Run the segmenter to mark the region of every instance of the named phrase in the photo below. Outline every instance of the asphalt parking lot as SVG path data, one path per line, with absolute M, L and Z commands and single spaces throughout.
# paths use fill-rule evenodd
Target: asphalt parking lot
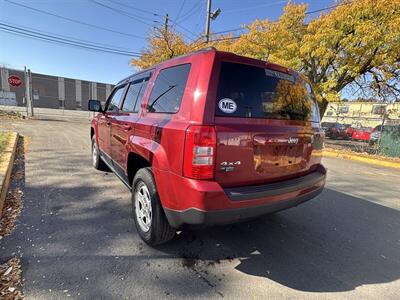
M 27 299 L 134 299 L 188 298 L 269 299 L 344 299 L 397 299 L 400 291 L 400 170 L 390 169 L 344 160 L 328 158 L 324 160 L 329 170 L 326 189 L 319 197 L 301 206 L 247 223 L 195 231 L 180 232 L 171 243 L 152 249 L 140 240 L 130 216 L 130 193 L 113 174 L 96 171 L 91 167 L 90 154 L 89 123 L 44 120 L 16 121 L 1 120 L 0 129 L 15 129 L 26 138 L 25 156 L 24 209 L 14 233 L 0 241 L 1 261 L 16 253 L 22 257 L 25 295 Z

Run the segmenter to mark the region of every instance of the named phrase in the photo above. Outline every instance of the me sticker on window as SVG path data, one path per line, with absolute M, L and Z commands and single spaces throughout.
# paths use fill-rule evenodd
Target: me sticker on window
M 227 98 L 224 98 L 219 101 L 218 106 L 221 111 L 225 113 L 233 113 L 237 110 L 237 106 L 236 102 L 231 99 Z

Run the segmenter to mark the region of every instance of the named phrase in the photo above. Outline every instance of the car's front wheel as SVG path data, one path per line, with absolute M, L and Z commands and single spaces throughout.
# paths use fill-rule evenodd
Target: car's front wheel
M 172 239 L 175 234 L 175 229 L 170 226 L 166 218 L 160 202 L 151 168 L 142 168 L 137 173 L 134 178 L 132 186 L 132 208 L 135 225 L 140 236 L 148 245 L 156 245 L 164 243 Z
M 95 169 L 105 171 L 107 170 L 107 167 L 103 160 L 101 159 L 100 154 L 96 141 L 95 136 L 93 136 L 92 139 L 92 164 Z

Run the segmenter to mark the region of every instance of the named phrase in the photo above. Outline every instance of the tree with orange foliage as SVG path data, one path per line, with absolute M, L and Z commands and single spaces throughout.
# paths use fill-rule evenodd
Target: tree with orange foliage
M 328 102 L 340 100 L 341 92 L 347 87 L 355 87 L 373 96 L 386 100 L 400 99 L 400 0 L 345 0 L 332 10 L 317 17 L 307 22 L 307 5 L 289 3 L 285 6 L 283 14 L 277 21 L 263 20 L 256 20 L 245 27 L 249 30 L 237 39 L 221 36 L 218 41 L 207 44 L 197 41 L 193 43 L 186 43 L 181 35 L 173 32 L 166 32 L 158 31 L 149 38 L 149 47 L 145 50 L 140 58 L 132 60 L 133 65 L 143 68 L 177 55 L 183 54 L 207 46 L 213 46 L 220 50 L 229 51 L 242 55 L 277 63 L 294 69 L 306 75 L 310 81 L 324 110 Z

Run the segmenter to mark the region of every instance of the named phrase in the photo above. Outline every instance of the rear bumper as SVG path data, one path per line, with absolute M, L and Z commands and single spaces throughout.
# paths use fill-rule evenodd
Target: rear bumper
M 321 165 L 316 171 L 308 175 L 294 179 L 266 185 L 225 189 L 220 188 L 220 191 L 213 191 L 206 193 L 194 190 L 191 184 L 191 191 L 187 190 L 186 197 L 182 196 L 182 200 L 186 199 L 193 204 L 199 204 L 182 209 L 169 208 L 164 205 L 164 210 L 171 227 L 178 228 L 184 224 L 197 225 L 208 225 L 206 226 L 229 224 L 243 221 L 289 208 L 296 206 L 313 198 L 322 192 L 325 183 L 326 171 Z M 197 196 L 196 202 L 189 201 L 194 199 L 189 195 Z M 211 205 L 219 203 L 218 207 Z
M 325 179 L 326 173 L 325 169 L 319 169 L 307 175 L 292 179 L 279 182 L 261 185 L 231 188 L 224 189 L 225 194 L 233 201 L 239 201 L 257 199 L 280 195 L 307 189 L 319 183 L 320 181 Z
M 167 218 L 171 226 L 175 228 L 180 228 L 183 224 L 200 225 L 205 225 L 209 226 L 216 225 L 221 225 L 235 223 L 247 220 L 296 206 L 313 198 L 322 192 L 323 186 L 313 191 L 285 201 L 279 201 L 269 204 L 235 209 L 211 211 L 205 211 L 195 208 L 191 208 L 184 211 L 177 211 L 168 209 L 164 209 Z

